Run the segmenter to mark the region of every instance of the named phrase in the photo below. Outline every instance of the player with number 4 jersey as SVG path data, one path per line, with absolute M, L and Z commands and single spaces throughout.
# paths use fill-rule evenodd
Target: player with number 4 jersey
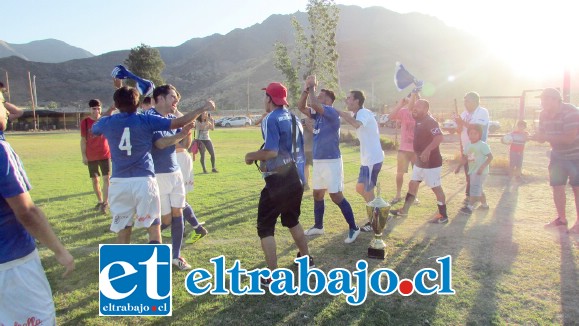
M 133 224 L 137 227 L 145 227 L 149 229 L 149 243 L 161 243 L 159 190 L 155 177 L 153 161 L 151 155 L 154 132 L 179 128 L 192 121 L 203 112 L 215 109 L 213 101 L 207 101 L 204 107 L 188 113 L 178 119 L 171 119 L 150 115 L 142 115 L 136 113 L 139 103 L 139 95 L 136 89 L 128 87 L 121 87 L 114 93 L 114 102 L 120 113 L 107 117 L 102 117 L 92 128 L 93 134 L 103 134 L 107 139 L 111 150 L 112 172 L 109 194 L 110 211 L 112 215 L 111 231 L 117 232 L 117 243 L 129 243 Z

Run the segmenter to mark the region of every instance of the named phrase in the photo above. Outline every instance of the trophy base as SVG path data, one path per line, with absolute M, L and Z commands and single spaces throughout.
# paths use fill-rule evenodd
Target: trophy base
M 369 247 L 368 250 L 368 258 L 373 259 L 377 259 L 384 260 L 385 258 L 385 250 L 383 249 L 377 249 Z

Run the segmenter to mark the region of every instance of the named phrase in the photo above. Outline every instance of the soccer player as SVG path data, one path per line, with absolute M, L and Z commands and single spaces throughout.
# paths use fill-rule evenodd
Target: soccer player
M 65 267 L 64 277 L 72 272 L 75 266 L 73 257 L 58 239 L 47 220 L 44 214 L 34 203 L 29 194 L 31 187 L 20 159 L 5 139 L 4 132 L 7 122 L 7 111 L 3 104 L 3 97 L 0 92 L 0 325 L 15 325 L 32 321 L 37 325 L 56 325 L 56 314 L 50 286 L 41 263 L 36 246 L 35 239 L 50 249 L 55 255 L 56 260 Z
M 103 135 L 94 135 L 92 132 L 92 126 L 101 116 L 101 102 L 97 99 L 91 99 L 88 103 L 91 110 L 90 115 L 81 121 L 81 151 L 83 163 L 88 166 L 89 175 L 92 181 L 93 189 L 98 201 L 95 209 L 99 210 L 105 215 L 108 204 L 108 194 L 110 167 L 110 151 L 108 143 L 106 139 Z M 99 178 L 102 173 L 102 191 L 101 188 Z
M 139 94 L 136 88 L 124 87 L 118 88 L 114 95 L 114 102 L 120 113 L 107 117 L 101 118 L 93 127 L 93 134 L 103 134 L 107 139 L 111 148 L 112 164 L 112 173 L 109 190 L 109 201 L 112 218 L 111 230 L 117 233 L 117 243 L 129 243 L 133 226 L 148 228 L 149 238 L 150 243 L 161 243 L 160 226 L 160 206 L 159 191 L 154 171 L 153 161 L 150 153 L 153 145 L 153 132 L 160 130 L 169 130 L 179 128 L 194 120 L 201 113 L 215 108 L 213 101 L 208 101 L 204 107 L 188 113 L 177 119 L 168 119 L 151 115 L 142 115 L 136 113 L 139 103 Z M 167 99 L 172 107 L 176 107 L 178 101 L 174 95 Z
M 270 83 L 266 89 L 264 101 L 265 109 L 269 113 L 262 122 L 262 133 L 265 143 L 262 150 L 246 153 L 245 162 L 249 165 L 257 161 L 263 161 L 265 186 L 261 193 L 258 208 L 257 229 L 268 268 L 273 271 L 277 266 L 276 242 L 274 236 L 277 219 L 281 214 L 282 225 L 288 228 L 298 248 L 298 256 L 310 254 L 302 226 L 299 222 L 300 209 L 303 192 L 303 187 L 293 154 L 303 152 L 303 139 L 301 129 L 298 119 L 283 106 L 288 105 L 286 87 L 280 83 Z M 269 286 L 272 278 L 260 280 L 264 286 Z M 310 256 L 310 265 L 314 264 Z M 297 136 L 293 140 L 293 134 Z
M 381 146 L 378 124 L 371 111 L 363 107 L 365 96 L 362 91 L 354 90 L 349 93 L 346 100 L 346 104 L 349 111 L 353 113 L 353 117 L 349 112 L 339 111 L 340 116 L 347 122 L 355 128 L 357 136 L 360 142 L 360 153 L 361 165 L 356 190 L 364 199 L 367 203 L 372 201 L 375 197 L 374 190 L 382 165 L 384 157 L 384 153 Z M 365 226 L 365 231 L 370 231 L 369 222 Z M 352 236 L 356 238 L 360 231 L 359 229 L 356 234 Z
M 304 90 L 298 103 L 298 109 L 307 116 L 314 119 L 313 144 L 313 174 L 312 179 L 314 203 L 314 215 L 315 223 L 313 227 L 304 232 L 308 236 L 324 234 L 323 223 L 325 206 L 324 197 L 327 190 L 331 199 L 340 209 L 349 227 L 349 232 L 345 242 L 353 243 L 360 232 L 356 224 L 351 206 L 342 193 L 344 187 L 343 178 L 343 163 L 339 147 L 340 127 L 340 117 L 337 110 L 332 105 L 336 97 L 331 90 L 321 89 L 317 97 L 315 95 L 315 89 L 317 82 L 315 76 L 309 76 L 306 80 Z M 310 93 L 314 96 L 310 97 L 311 107 L 307 107 L 306 103 Z
M 414 201 L 417 193 L 420 182 L 425 181 L 426 185 L 430 187 L 436 196 L 439 214 L 428 222 L 442 224 L 449 222 L 446 210 L 445 196 L 441 184 L 441 176 L 442 158 L 440 152 L 439 146 L 443 139 L 443 136 L 437 121 L 429 114 L 429 102 L 423 99 L 419 99 L 410 109 L 416 122 L 415 126 L 414 135 L 413 147 L 417 157 L 412 176 L 405 199 L 403 208 L 396 210 L 391 210 L 390 213 L 395 216 L 407 216 L 410 207 Z
M 155 176 L 159 186 L 161 209 L 161 218 L 162 228 L 171 225 L 171 234 L 173 251 L 173 258 L 172 263 L 181 270 L 187 270 L 192 268 L 180 254 L 183 237 L 184 226 L 182 209 L 185 205 L 185 190 L 183 176 L 177 161 L 176 150 L 176 144 L 184 138 L 188 136 L 194 124 L 191 123 L 184 126 L 183 129 L 159 131 L 155 131 L 153 135 L 153 140 L 154 146 L 151 152 L 155 170 Z M 144 114 L 172 119 L 176 118 L 175 114 L 179 100 L 176 90 L 172 85 L 163 85 L 155 88 L 153 92 L 153 98 L 155 103 L 155 107 L 148 110 Z

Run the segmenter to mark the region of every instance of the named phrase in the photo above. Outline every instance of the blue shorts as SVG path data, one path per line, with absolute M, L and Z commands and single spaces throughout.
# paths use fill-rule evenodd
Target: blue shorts
M 579 187 L 579 160 L 568 160 L 556 158 L 552 158 L 549 165 L 550 181 L 550 186 L 565 186 L 567 182 L 573 187 Z
M 510 168 L 513 169 L 518 168 L 516 169 L 521 170 L 523 161 L 523 152 L 512 152 L 511 150 L 509 157 Z
M 376 186 L 377 178 L 382 166 L 382 162 L 372 165 L 370 174 L 370 166 L 361 166 L 358 179 L 358 183 L 363 183 L 365 191 L 368 192 L 372 190 Z

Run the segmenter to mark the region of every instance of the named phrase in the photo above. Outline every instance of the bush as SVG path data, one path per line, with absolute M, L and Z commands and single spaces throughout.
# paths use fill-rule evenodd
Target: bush
M 340 136 L 340 143 L 344 143 L 347 144 L 354 146 L 360 146 L 360 141 L 350 132 L 346 132 L 348 133 L 341 133 Z M 380 141 L 382 149 L 386 151 L 393 150 L 397 150 L 398 146 L 398 144 L 393 140 L 389 138 L 382 138 L 381 136 Z
M 398 145 L 396 142 L 389 138 L 382 138 L 381 136 L 380 140 L 381 146 L 384 151 L 397 150 L 398 146 Z

